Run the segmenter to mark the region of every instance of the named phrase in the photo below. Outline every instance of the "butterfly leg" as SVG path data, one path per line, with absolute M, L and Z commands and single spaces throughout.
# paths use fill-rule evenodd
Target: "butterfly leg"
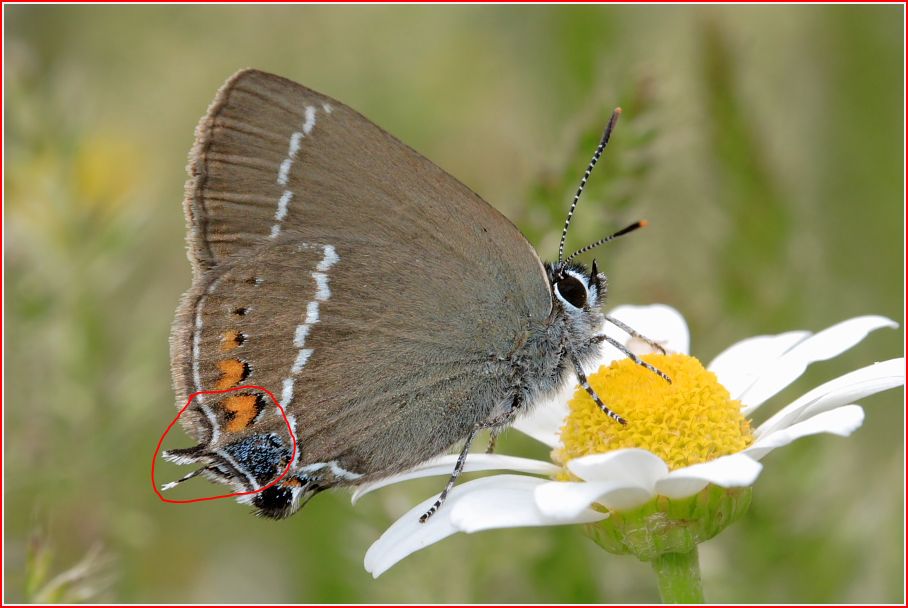
M 490 454 L 494 453 L 496 445 L 497 439 L 500 433 L 500 430 L 493 428 L 490 433 L 489 442 L 486 449 L 486 454 Z
M 425 523 L 442 505 L 455 484 L 464 467 L 472 443 L 479 432 L 486 428 L 492 428 L 492 435 L 487 453 L 494 449 L 495 440 L 502 429 L 512 421 L 520 408 L 521 401 L 519 397 L 515 396 L 510 409 L 501 415 L 477 424 L 472 428 L 466 440 L 450 477 L 444 489 L 428 511 L 419 518 L 420 523 Z
M 171 489 L 184 482 L 197 476 L 205 471 L 209 467 L 205 466 L 207 467 L 202 467 L 187 474 L 175 481 L 169 482 L 163 485 L 161 488 L 162 491 L 166 491 Z
M 509 410 L 503 414 L 485 421 L 482 425 L 482 428 L 490 428 L 490 439 L 486 451 L 487 455 L 494 452 L 497 440 L 500 435 L 513 421 L 519 411 L 522 404 L 522 400 L 519 396 L 515 396 Z
M 576 358 L 572 357 L 572 361 L 575 368 L 576 375 L 581 385 L 591 397 L 600 409 L 608 416 L 623 425 L 627 424 L 626 420 L 618 414 L 613 411 L 604 404 L 601 399 L 589 383 L 585 374 L 583 373 L 582 368 Z
M 669 376 L 649 363 L 640 359 L 637 355 L 632 352 L 623 344 L 609 336 L 603 334 L 595 336 L 593 340 L 597 342 L 605 341 L 620 351 L 629 358 L 636 364 L 645 368 L 662 378 L 670 384 L 672 382 Z M 577 367 L 576 362 L 574 367 Z
M 610 323 L 629 334 L 631 336 L 642 341 L 662 354 L 667 354 L 666 349 L 659 343 L 641 334 L 616 318 L 606 315 L 605 320 Z
M 425 523 L 442 505 L 446 499 L 448 494 L 454 486 L 456 481 L 463 469 L 472 443 L 479 431 L 483 428 L 481 424 L 476 424 L 471 430 L 467 438 L 450 477 L 444 489 L 428 511 L 419 518 L 420 523 Z

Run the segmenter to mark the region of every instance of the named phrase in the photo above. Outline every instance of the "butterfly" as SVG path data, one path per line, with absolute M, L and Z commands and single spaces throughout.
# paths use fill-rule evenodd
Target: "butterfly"
M 165 460 L 197 467 L 179 482 L 200 475 L 233 488 L 260 515 L 279 519 L 293 514 L 313 495 L 332 487 L 353 486 L 407 470 L 464 442 L 449 482 L 423 521 L 440 508 L 480 430 L 491 429 L 492 440 L 519 415 L 575 377 L 606 415 L 623 424 L 589 385 L 581 369 L 597 358 L 603 341 L 669 380 L 600 330 L 607 321 L 646 341 L 644 337 L 600 311 L 608 290 L 605 274 L 574 261 L 578 255 L 644 225 L 641 221 L 565 257 L 564 241 L 581 192 L 607 144 L 620 110 L 613 114 L 571 204 L 555 262 L 543 264 L 528 241 L 512 223 L 463 184 L 349 107 L 289 80 L 257 70 L 243 70 L 226 81 L 198 126 L 189 164 L 184 207 L 193 280 L 177 309 L 171 337 L 172 378 L 178 404 L 199 391 L 236 389 L 225 393 L 197 395 L 181 421 L 198 445 L 164 452 Z M 286 411 L 287 421 L 259 388 L 272 392 Z

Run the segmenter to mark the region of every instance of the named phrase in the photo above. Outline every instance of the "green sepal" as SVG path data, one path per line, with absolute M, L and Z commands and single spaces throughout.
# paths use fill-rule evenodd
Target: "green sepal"
M 609 517 L 599 522 L 584 525 L 584 532 L 603 549 L 616 554 L 631 554 L 643 561 L 650 561 L 669 553 L 687 553 L 695 549 L 697 545 L 713 537 L 746 513 L 749 507 L 752 495 L 751 488 L 722 488 L 711 484 L 695 495 L 681 499 L 671 499 L 660 495 L 642 506 L 625 511 L 609 511 Z

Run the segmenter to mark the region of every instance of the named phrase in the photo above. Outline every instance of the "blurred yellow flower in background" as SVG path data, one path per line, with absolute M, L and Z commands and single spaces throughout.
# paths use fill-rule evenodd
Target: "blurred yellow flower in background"
M 72 164 L 72 177 L 74 188 L 74 198 L 76 202 L 98 213 L 106 214 L 114 212 L 127 201 L 129 195 L 134 193 L 135 183 L 141 163 L 139 152 L 132 142 L 112 134 L 90 134 L 78 144 Z

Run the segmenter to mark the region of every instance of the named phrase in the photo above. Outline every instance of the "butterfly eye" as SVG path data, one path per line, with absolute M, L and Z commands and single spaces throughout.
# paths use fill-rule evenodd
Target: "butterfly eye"
M 586 286 L 579 280 L 573 276 L 567 275 L 556 283 L 555 288 L 557 293 L 563 301 L 578 309 L 583 308 L 586 304 L 588 296 Z

